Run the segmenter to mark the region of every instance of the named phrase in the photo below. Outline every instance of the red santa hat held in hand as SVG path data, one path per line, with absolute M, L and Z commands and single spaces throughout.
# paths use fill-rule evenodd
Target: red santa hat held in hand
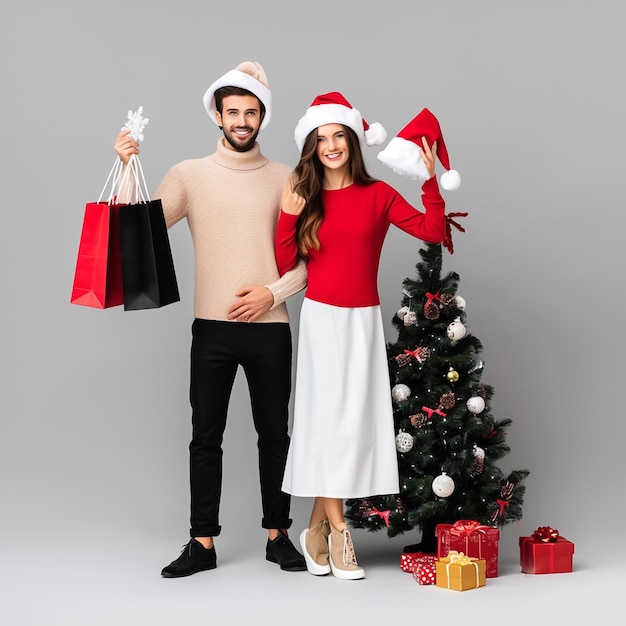
M 377 122 L 369 124 L 363 119 L 359 111 L 350 104 L 340 92 L 330 92 L 316 97 L 304 115 L 299 121 L 294 132 L 294 138 L 299 150 L 303 148 L 306 138 L 311 131 L 323 125 L 335 123 L 349 127 L 356 133 L 362 143 L 369 146 L 381 144 L 387 139 L 387 134 L 383 126 Z
M 461 180 L 459 172 L 450 169 L 449 157 L 438 120 L 431 111 L 425 108 L 400 131 L 378 155 L 378 159 L 397 173 L 415 180 L 423 182 L 430 177 L 425 163 L 420 154 L 420 150 L 423 146 L 421 137 L 425 137 L 430 148 L 437 141 L 437 156 L 446 171 L 440 176 L 440 182 L 443 189 L 448 190 L 454 190 L 460 188 Z

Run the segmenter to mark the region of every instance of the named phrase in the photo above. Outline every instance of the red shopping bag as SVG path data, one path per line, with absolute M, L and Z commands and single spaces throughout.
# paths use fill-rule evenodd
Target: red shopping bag
M 124 301 L 122 265 L 120 244 L 119 207 L 114 201 L 116 187 L 121 171 L 121 161 L 117 160 L 101 193 L 101 198 L 110 180 L 113 179 L 109 200 L 86 203 L 71 296 L 70 303 L 101 309 L 122 305 Z

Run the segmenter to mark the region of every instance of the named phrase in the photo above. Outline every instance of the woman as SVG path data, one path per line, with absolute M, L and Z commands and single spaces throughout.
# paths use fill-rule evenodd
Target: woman
M 301 533 L 300 540 L 309 572 L 318 576 L 331 572 L 340 579 L 363 579 L 364 571 L 358 564 L 343 512 L 345 499 L 400 492 L 385 341 L 377 287 L 377 273 L 381 250 L 390 223 L 412 235 L 430 242 L 441 243 L 445 236 L 445 205 L 434 177 L 436 148 L 423 141 L 422 155 L 431 177 L 422 186 L 425 212 L 418 211 L 387 183 L 375 180 L 367 173 L 360 145 L 382 143 L 387 135 L 379 124 L 368 125 L 340 93 L 335 92 L 317 97 L 296 126 L 295 138 L 302 155 L 283 191 L 276 246 L 277 263 L 281 274 L 292 268 L 301 256 L 307 261 L 308 285 L 301 311 L 298 350 L 293 430 L 282 490 L 296 496 L 315 498 L 308 528 Z

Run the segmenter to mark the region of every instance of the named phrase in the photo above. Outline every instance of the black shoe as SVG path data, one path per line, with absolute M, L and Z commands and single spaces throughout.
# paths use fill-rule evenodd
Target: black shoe
M 279 564 L 281 570 L 292 572 L 297 571 L 306 571 L 306 563 L 304 558 L 297 550 L 287 535 L 281 532 L 275 539 L 271 540 L 268 538 L 266 549 L 266 560 Z
M 192 538 L 183 548 L 179 557 L 162 570 L 161 575 L 168 578 L 181 577 L 188 576 L 200 571 L 215 569 L 217 565 L 216 562 L 216 554 L 214 546 L 208 549 L 195 539 Z

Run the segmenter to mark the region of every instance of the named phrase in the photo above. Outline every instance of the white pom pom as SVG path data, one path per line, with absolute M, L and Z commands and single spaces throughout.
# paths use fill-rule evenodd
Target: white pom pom
M 461 184 L 461 180 L 460 175 L 457 170 L 449 170 L 441 175 L 440 179 L 441 185 L 443 189 L 451 191 L 459 188 Z
M 374 145 L 378 145 L 383 144 L 387 137 L 387 133 L 384 127 L 380 123 L 376 122 L 370 124 L 368 129 L 365 133 L 365 137 L 366 145 L 370 146 Z

